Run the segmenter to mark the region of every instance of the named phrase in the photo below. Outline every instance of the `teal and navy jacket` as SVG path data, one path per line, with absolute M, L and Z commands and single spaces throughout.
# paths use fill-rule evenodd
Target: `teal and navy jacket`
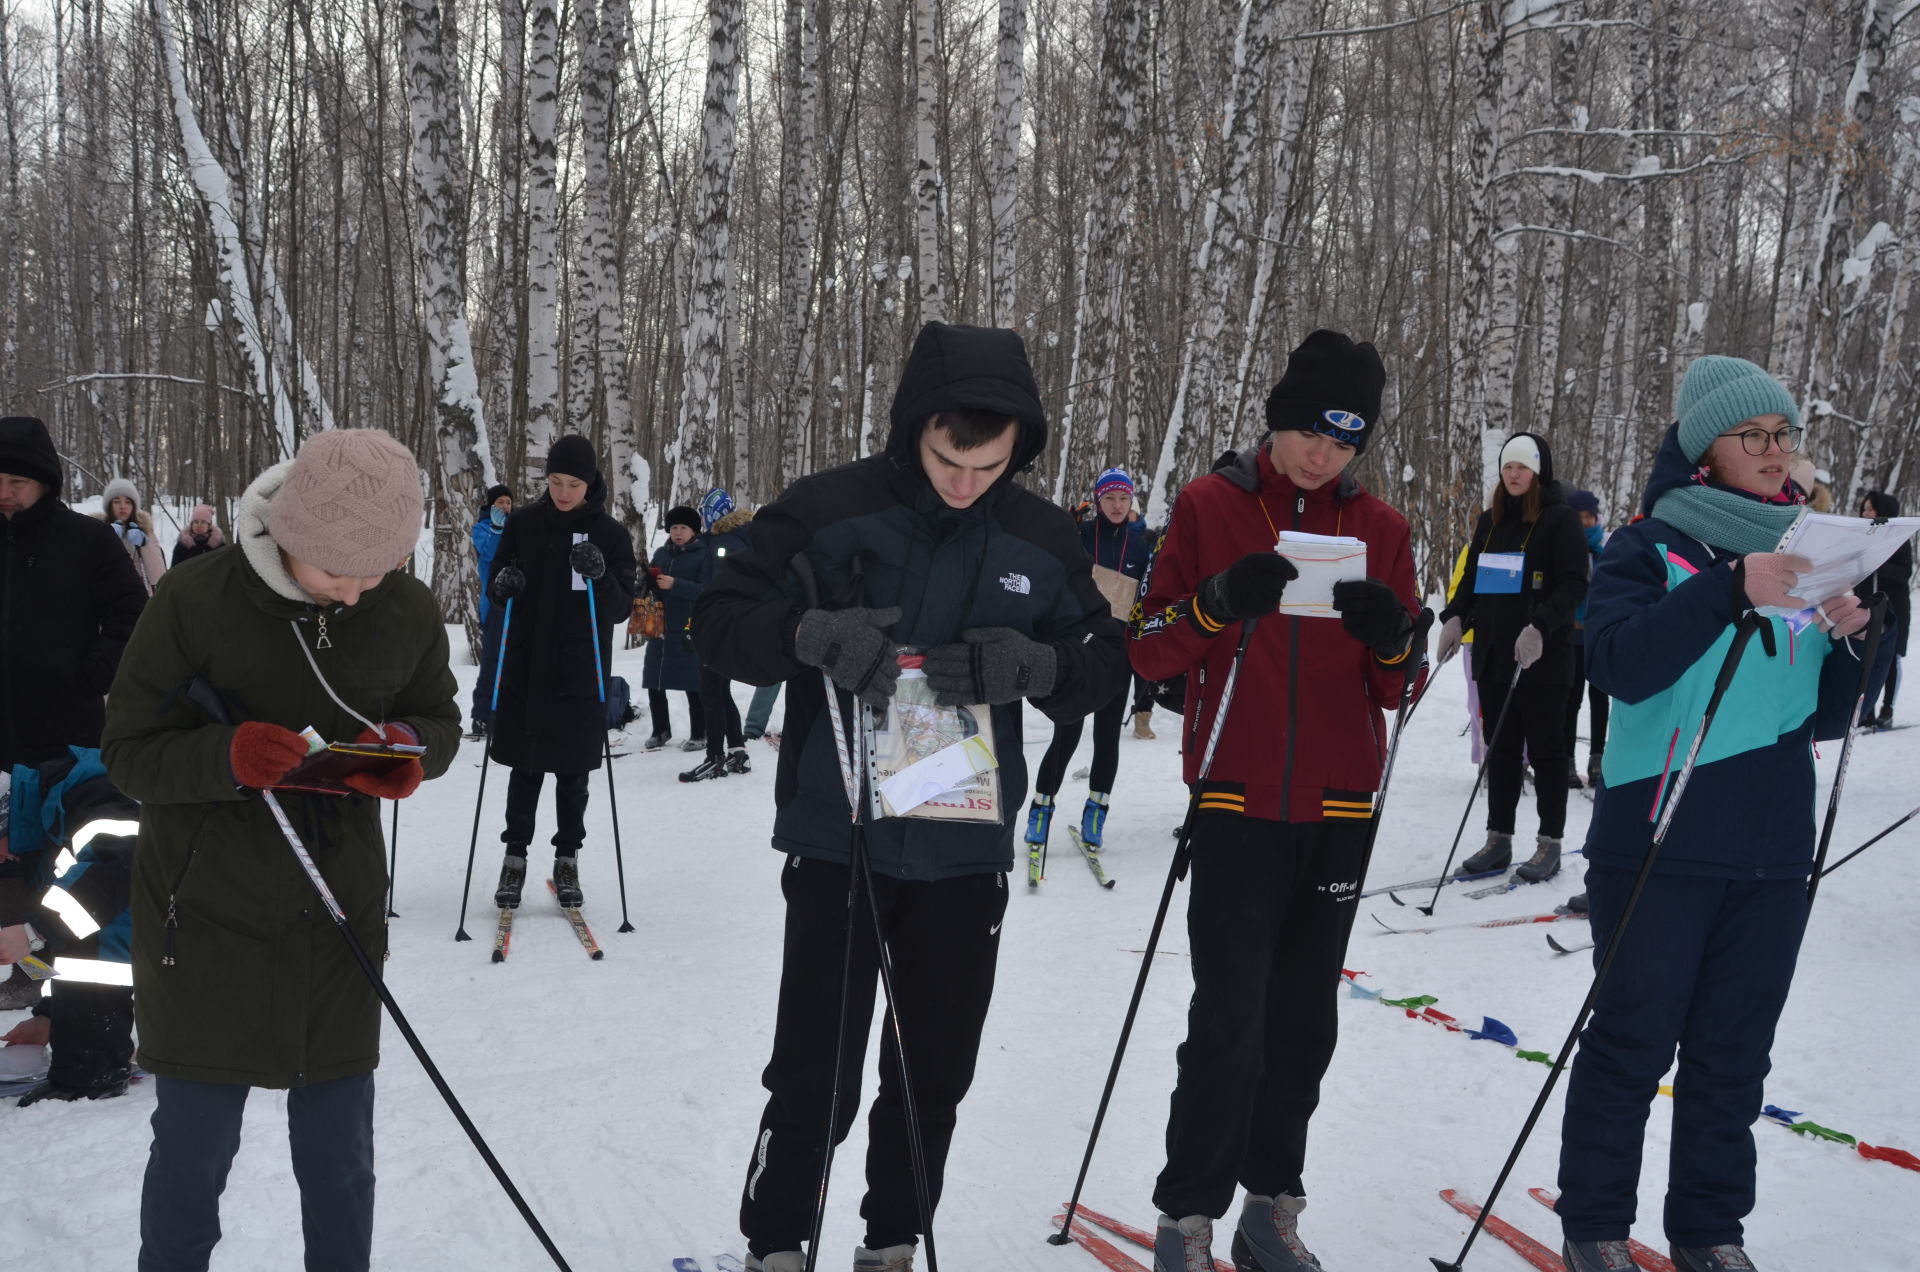
M 1604 788 L 1598 794 L 1585 850 L 1590 863 L 1638 870 L 1666 799 L 1694 737 L 1745 602 L 1735 596 L 1733 569 L 1741 555 L 1710 546 L 1650 516 L 1614 532 L 1596 568 L 1588 598 L 1585 636 L 1588 679 L 1614 699 L 1603 763 Z M 1658 873 L 1740 879 L 1807 878 L 1815 850 L 1816 798 L 1813 744 L 1844 735 L 1859 690 L 1861 642 L 1833 639 L 1811 626 L 1796 636 L 1778 618 L 1770 620 L 1772 653 L 1759 634 L 1751 641 L 1711 728 L 1656 865 Z M 1693 475 L 1671 437 L 1658 458 L 1645 505 Z
M 130 962 L 130 882 L 137 832 L 103 824 L 117 822 L 128 827 L 139 818 L 138 804 L 118 792 L 107 776 L 97 748 L 70 747 L 66 756 L 35 766 L 15 766 L 10 791 L 9 849 L 30 863 L 30 896 L 34 904 L 29 919 L 57 954 L 81 954 L 111 962 Z M 101 928 L 97 935 L 75 941 L 63 920 L 40 902 L 50 884 L 72 895 Z M 86 839 L 70 864 L 58 860 L 61 849 L 70 849 L 81 835 Z

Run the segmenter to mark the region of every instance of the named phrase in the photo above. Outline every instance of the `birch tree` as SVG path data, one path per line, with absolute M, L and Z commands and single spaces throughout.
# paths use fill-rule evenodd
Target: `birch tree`
M 570 413 L 576 425 L 598 435 L 623 436 L 631 429 L 631 408 L 626 365 L 626 337 L 620 290 L 620 254 L 614 231 L 611 162 L 612 135 L 621 69 L 629 47 L 631 18 L 627 0 L 606 0 L 603 7 L 590 0 L 577 0 L 575 19 L 578 36 L 581 114 L 581 216 L 570 379 L 577 399 Z
M 990 158 L 991 171 L 989 216 L 991 228 L 990 269 L 991 325 L 1010 328 L 1016 325 L 1018 247 L 1017 214 L 1019 188 L 1021 135 L 1025 104 L 1025 45 L 1029 0 L 1000 0 L 998 11 L 997 50 Z M 1137 29 L 1145 29 L 1137 14 L 1133 20 Z
M 816 330 L 814 321 L 815 261 L 819 231 L 820 59 L 816 0 L 786 0 L 783 57 L 780 302 L 782 351 L 780 362 L 778 435 L 782 440 L 782 485 L 806 471 L 812 429 Z
M 526 254 L 526 287 L 528 295 L 528 394 L 524 480 L 529 487 L 536 485 L 543 470 L 542 460 L 561 428 L 559 320 L 560 254 L 558 172 L 556 125 L 560 82 L 558 0 L 535 0 L 531 12 L 527 75 L 528 240 Z
M 940 0 L 913 0 L 914 155 L 912 189 L 916 243 L 916 286 L 919 323 L 946 319 L 946 295 L 941 247 L 941 227 L 945 201 L 945 189 L 939 145 Z

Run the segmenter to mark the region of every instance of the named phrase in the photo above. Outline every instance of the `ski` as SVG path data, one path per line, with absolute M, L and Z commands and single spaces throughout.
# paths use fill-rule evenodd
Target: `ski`
M 1666 1256 L 1636 1240 L 1628 1239 L 1629 1253 L 1635 1263 L 1645 1272 L 1676 1272 L 1674 1263 Z M 1550 1210 L 1556 1210 L 1557 1195 L 1548 1189 L 1535 1187 L 1528 1190 L 1528 1194 Z
M 1543 914 L 1524 915 L 1498 919 L 1445 924 L 1423 927 L 1396 928 L 1388 924 L 1376 914 L 1373 918 L 1385 932 L 1391 934 L 1428 934 L 1436 932 L 1469 928 L 1497 928 L 1528 925 L 1576 919 L 1585 919 L 1584 915 L 1565 914 L 1557 912 L 1548 912 Z
M 1086 1250 L 1111 1272 L 1150 1272 L 1148 1266 L 1134 1259 L 1091 1231 L 1085 1225 L 1075 1222 L 1067 1231 L 1072 1243 Z M 1054 1216 L 1054 1227 L 1066 1226 L 1068 1216 L 1064 1213 Z
M 1101 888 L 1111 889 L 1116 881 L 1108 877 L 1099 859 L 1100 848 L 1089 846 L 1084 840 L 1078 827 L 1069 827 L 1069 833 L 1079 851 L 1085 859 Z
M 1483 1225 L 1484 1231 L 1502 1241 L 1540 1272 L 1566 1272 L 1562 1260 L 1547 1247 L 1506 1222 L 1489 1214 Z M 1481 1206 L 1462 1199 L 1455 1189 L 1442 1189 L 1439 1194 L 1443 1200 L 1470 1218 L 1480 1218 Z
M 1493 896 L 1506 894 L 1526 885 L 1527 881 L 1521 879 L 1515 874 L 1509 874 L 1498 883 L 1467 892 L 1466 896 L 1471 899 L 1482 899 Z
M 738 1257 L 730 1254 L 714 1255 L 713 1262 L 715 1272 L 744 1272 L 744 1266 Z M 672 1272 L 705 1272 L 705 1267 L 699 1259 L 690 1257 L 677 1257 L 671 1261 Z
M 1408 904 L 1393 894 L 1399 891 L 1418 891 L 1454 883 L 1490 879 L 1506 873 L 1505 868 L 1467 875 L 1438 876 L 1369 888 L 1358 894 L 1363 898 L 1386 894 L 1396 903 L 1403 906 Z
M 561 906 L 562 912 L 567 918 L 582 946 L 592 960 L 599 960 L 603 958 L 604 952 L 598 944 L 585 921 L 578 907 Z M 550 894 L 554 895 L 557 903 L 557 890 L 553 880 L 548 879 L 547 884 Z
M 1154 1245 L 1154 1236 L 1149 1231 L 1093 1211 L 1081 1203 L 1076 1209 L 1076 1217 L 1145 1249 L 1152 1250 Z M 1234 1272 L 1233 1264 L 1228 1260 L 1215 1258 L 1216 1272 Z
M 1563 944 L 1551 934 L 1546 934 L 1546 941 L 1556 954 L 1567 955 L 1592 949 L 1594 943 L 1590 941 L 1568 945 Z
M 514 910 L 509 908 L 500 908 L 497 922 L 495 938 L 490 960 L 495 963 L 504 962 L 508 955 L 514 914 Z

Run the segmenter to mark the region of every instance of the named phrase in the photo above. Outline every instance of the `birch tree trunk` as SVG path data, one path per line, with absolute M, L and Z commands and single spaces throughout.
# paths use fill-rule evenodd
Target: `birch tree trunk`
M 1016 327 L 1018 240 L 1016 214 L 1018 205 L 1020 148 L 1025 99 L 1025 46 L 1029 0 L 1000 0 L 991 144 L 990 217 L 991 233 L 990 266 L 991 324 L 998 327 Z M 1133 21 L 1137 29 L 1143 26 L 1136 14 Z M 1120 0 L 1130 7 L 1136 0 Z
M 820 96 L 819 37 L 815 0 L 787 0 L 785 11 L 784 80 L 782 128 L 780 313 L 782 317 L 781 336 L 779 434 L 782 440 L 781 485 L 787 485 L 807 470 L 807 443 L 812 427 L 815 366 L 814 265 L 818 244 Z
M 1505 430 L 1506 418 L 1498 414 L 1488 367 L 1497 357 L 1495 328 L 1502 316 L 1501 285 L 1504 276 L 1500 261 L 1501 197 L 1497 187 L 1501 173 L 1500 129 L 1506 97 L 1506 39 L 1501 10 L 1490 0 L 1479 0 L 1473 11 L 1476 70 L 1474 94 L 1469 111 L 1469 168 L 1462 205 L 1463 243 L 1461 267 L 1464 278 L 1458 306 L 1459 333 L 1454 354 L 1452 399 L 1444 448 L 1450 521 L 1463 523 L 1480 498 L 1480 491 Z
M 912 190 L 917 248 L 916 275 L 918 322 L 944 321 L 947 313 L 940 237 L 945 188 L 939 146 L 939 72 L 940 0 L 913 0 L 914 50 L 913 68 L 915 157 Z
M 556 122 L 560 86 L 558 0 L 535 0 L 528 43 L 527 89 L 528 235 L 526 258 L 528 302 L 528 389 L 526 450 L 523 473 L 528 488 L 538 485 L 544 459 L 562 424 L 559 371 L 559 246 Z
M 4 190 L 0 190 L 0 259 L 0 296 L 15 297 L 18 286 L 21 232 L 24 221 L 20 193 L 21 169 L 19 111 L 15 92 L 14 47 L 11 36 L 12 14 L 8 0 L 0 0 L 0 128 L 4 129 L 6 148 Z M 19 392 L 18 375 L 20 303 L 7 303 L 0 324 L 0 400 L 16 401 Z
M 607 0 L 603 8 L 592 0 L 579 0 L 575 16 L 579 44 L 580 84 L 581 230 L 575 274 L 578 281 L 569 385 L 576 386 L 577 399 L 570 414 L 578 427 L 611 439 L 632 429 L 632 412 L 626 369 L 626 340 L 620 294 L 620 256 L 613 223 L 611 148 L 620 73 L 630 39 L 631 17 L 627 0 Z

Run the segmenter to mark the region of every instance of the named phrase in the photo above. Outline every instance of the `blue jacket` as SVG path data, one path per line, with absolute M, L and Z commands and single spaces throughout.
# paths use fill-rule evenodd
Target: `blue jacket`
M 504 530 L 494 526 L 489 515 L 483 515 L 474 523 L 470 535 L 477 561 L 480 584 L 479 616 L 483 629 L 490 615 L 490 599 L 487 591 L 492 575 L 492 565 Z
M 1588 679 L 1614 698 L 1600 790 L 1585 849 L 1589 860 L 1625 870 L 1639 868 L 1672 782 L 1684 761 L 1733 635 L 1733 567 L 1741 555 L 1702 543 L 1662 520 L 1646 518 L 1614 532 L 1598 564 L 1589 594 L 1585 636 Z M 1844 735 L 1859 683 L 1859 641 L 1836 641 L 1811 627 L 1795 637 L 1781 619 L 1768 619 L 1775 651 L 1769 655 L 1761 633 L 1751 640 L 1706 741 L 1655 868 L 1658 873 L 1740 879 L 1806 878 L 1816 840 L 1816 790 L 1812 743 Z M 1691 478 L 1693 471 L 1670 434 L 1657 459 L 1644 505 Z
M 13 771 L 10 801 L 9 848 L 30 862 L 31 923 L 47 938 L 55 954 L 94 957 L 113 962 L 130 962 L 130 880 L 137 835 L 138 804 L 120 793 L 108 779 L 98 748 L 70 747 L 67 756 L 36 766 L 18 765 Z M 64 920 L 41 902 L 49 883 L 71 895 L 101 928 L 95 938 L 75 940 Z M 70 864 L 55 861 L 56 854 L 72 846 L 77 835 L 90 827 L 94 830 Z
M 1131 520 L 1115 525 L 1096 510 L 1093 515 L 1080 523 L 1082 545 L 1095 564 L 1135 579 L 1143 578 L 1151 553 L 1151 545 L 1143 520 Z

